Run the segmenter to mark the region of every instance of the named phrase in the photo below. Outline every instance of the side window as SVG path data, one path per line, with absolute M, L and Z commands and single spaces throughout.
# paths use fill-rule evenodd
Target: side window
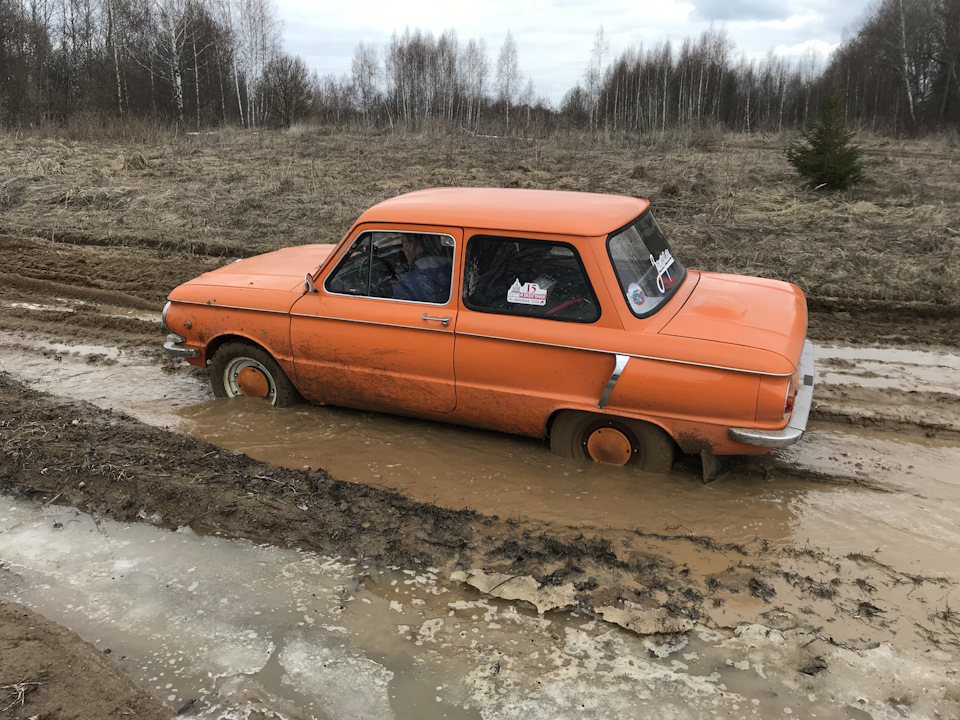
M 600 316 L 599 304 L 588 280 L 579 256 L 572 246 L 562 243 L 497 237 L 477 236 L 470 239 L 466 248 L 464 284 L 464 303 L 469 309 L 500 314 L 520 315 L 575 322 L 595 322 Z
M 376 231 L 362 233 L 356 240 L 327 279 L 325 289 L 330 293 L 438 304 L 447 304 L 451 294 L 454 242 L 451 236 L 427 233 L 387 232 Z

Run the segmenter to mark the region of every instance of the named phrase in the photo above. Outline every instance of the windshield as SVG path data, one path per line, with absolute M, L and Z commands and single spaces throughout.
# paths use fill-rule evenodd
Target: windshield
M 674 293 L 685 277 L 686 269 L 674 258 L 661 230 L 651 212 L 647 210 L 628 226 L 612 234 L 608 239 L 608 251 L 624 296 L 632 312 L 639 317 L 646 317 L 657 311 Z

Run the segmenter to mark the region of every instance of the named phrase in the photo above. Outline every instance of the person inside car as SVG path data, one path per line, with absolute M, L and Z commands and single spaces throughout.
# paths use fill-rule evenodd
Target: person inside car
M 449 300 L 452 270 L 452 258 L 445 254 L 439 236 L 408 234 L 404 234 L 402 242 L 402 249 L 410 268 L 401 276 L 395 285 L 392 294 L 394 299 L 431 303 L 444 303 Z

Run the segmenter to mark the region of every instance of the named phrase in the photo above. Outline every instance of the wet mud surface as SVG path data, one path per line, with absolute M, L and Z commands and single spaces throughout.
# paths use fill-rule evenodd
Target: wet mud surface
M 500 658 L 485 642 L 464 645 L 475 657 L 461 668 L 466 688 L 441 690 L 440 716 L 513 717 L 523 709 L 547 664 L 554 692 L 599 656 L 612 677 L 637 678 L 613 659 L 627 652 L 664 659 L 643 682 L 691 691 L 673 705 L 661 698 L 646 708 L 662 717 L 787 716 L 770 693 L 817 696 L 795 712 L 823 717 L 952 717 L 958 713 L 960 534 L 960 326 L 952 270 L 933 283 L 872 276 L 863 293 L 829 275 L 802 277 L 810 294 L 810 333 L 818 352 L 818 382 L 809 432 L 800 444 L 763 458 L 737 461 L 730 476 L 704 487 L 696 458 L 682 458 L 668 477 L 560 460 L 536 441 L 370 413 L 303 406 L 286 410 L 213 401 L 205 374 L 162 356 L 159 312 L 169 288 L 255 248 L 187 223 L 174 226 L 170 240 L 127 225 L 119 235 L 96 214 L 97 203 L 32 205 L 27 190 L 0 239 L 0 491 L 23 512 L 41 512 L 37 531 L 49 532 L 69 506 L 101 519 L 300 550 L 349 565 L 340 579 L 383 611 L 356 623 L 358 654 L 337 657 L 340 668 L 355 668 L 371 657 L 396 675 L 421 652 L 452 663 L 428 638 L 487 631 L 501 647 L 536 626 L 545 633 L 535 658 L 515 651 Z M 135 696 L 102 651 L 26 609 L 28 605 L 94 641 L 104 633 L 29 587 L 26 579 L 44 560 L 18 564 L 26 551 L 8 549 L 0 569 L 2 593 L 27 605 L 0 605 L 0 641 L 24 651 L 29 628 L 76 653 L 75 667 L 122 711 Z M 73 688 L 39 648 L 33 656 L 0 652 L 1 709 L 17 698 L 17 682 L 40 681 L 0 717 L 110 717 L 90 694 L 71 716 L 62 701 Z M 262 683 L 295 686 L 293 698 L 257 706 L 292 718 L 324 715 L 307 704 L 325 693 L 296 670 L 324 656 L 312 638 L 290 636 L 254 687 L 237 682 L 216 686 L 229 695 L 265 697 Z M 390 571 L 425 577 L 447 596 L 439 603 L 389 623 Z M 188 711 L 214 713 L 210 686 L 155 687 L 150 647 L 139 665 L 119 663 L 123 670 L 174 712 L 191 698 L 207 698 Z M 618 712 L 583 682 L 557 706 L 539 705 L 544 717 L 561 717 L 560 705 Z M 692 232 L 681 216 L 695 205 L 686 195 L 661 203 L 679 245 L 691 253 Z M 317 222 L 344 230 L 355 209 L 343 196 L 326 198 Z M 385 674 L 370 665 L 374 701 L 387 703 L 396 717 L 429 716 L 381 693 Z M 713 673 L 711 645 L 719 655 L 724 693 L 742 693 L 744 705 L 736 708 L 698 678 Z M 739 269 L 717 242 L 692 253 L 712 269 Z M 949 270 L 955 241 L 951 214 L 931 258 Z M 535 605 L 567 591 L 572 606 L 538 616 Z M 518 579 L 480 594 L 472 584 L 498 573 Z M 415 638 L 404 656 L 378 645 L 386 637 Z M 517 600 L 505 592 L 529 576 L 538 589 Z M 458 627 L 436 623 L 449 612 L 479 617 Z M 223 236 L 268 237 L 267 229 L 249 226 Z M 376 200 L 409 188 L 392 186 L 364 190 Z M 588 629 L 561 623 L 554 615 L 573 612 Z M 76 604 L 88 608 L 110 593 L 102 588 Z M 113 644 L 133 650 L 146 640 L 123 636 Z M 784 268 L 792 280 L 815 270 L 806 266 Z M 749 212 L 736 220 L 745 231 L 754 227 Z M 637 698 L 626 693 L 622 708 L 637 708 Z M 429 685 L 411 685 L 405 692 L 421 696 Z M 53 231 L 69 210 L 68 232 Z M 38 585 L 65 582 L 55 571 Z M 762 260 L 746 270 L 770 275 Z M 341 606 L 335 591 L 324 613 Z M 57 542 L 40 541 L 54 559 Z M 855 231 L 846 218 L 833 230 Z

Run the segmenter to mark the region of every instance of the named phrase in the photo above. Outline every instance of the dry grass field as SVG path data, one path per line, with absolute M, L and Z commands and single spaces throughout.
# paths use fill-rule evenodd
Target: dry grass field
M 866 140 L 867 182 L 846 193 L 819 192 L 807 187 L 784 160 L 784 139 L 713 135 L 673 142 L 629 139 L 600 141 L 574 137 L 527 141 L 454 136 L 331 134 L 318 129 L 279 134 L 226 132 L 135 142 L 88 142 L 3 136 L 0 140 L 0 231 L 10 235 L 96 245 L 133 245 L 206 255 L 246 255 L 291 244 L 338 240 L 355 217 L 371 204 L 400 193 L 430 186 L 507 186 L 617 193 L 648 198 L 678 254 L 691 267 L 781 278 L 801 285 L 818 307 L 834 299 L 860 307 L 876 303 L 933 305 L 954 315 L 960 306 L 960 148 L 947 142 Z M 107 283 L 107 277 L 90 277 L 90 283 Z

